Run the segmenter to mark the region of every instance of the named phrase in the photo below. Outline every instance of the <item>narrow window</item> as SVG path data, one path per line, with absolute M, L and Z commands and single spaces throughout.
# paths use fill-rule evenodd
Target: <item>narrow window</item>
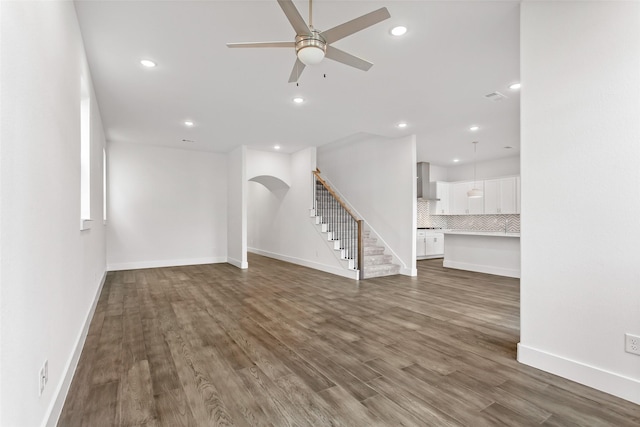
M 82 76 L 81 82 L 80 117 L 81 144 L 80 151 L 81 173 L 81 213 L 81 229 L 89 228 L 86 220 L 91 220 L 91 193 L 90 189 L 91 169 L 91 158 L 90 154 L 91 142 L 90 117 L 90 94 L 87 80 Z
M 106 224 L 107 218 L 107 160 L 106 151 L 103 147 L 103 204 L 103 223 Z

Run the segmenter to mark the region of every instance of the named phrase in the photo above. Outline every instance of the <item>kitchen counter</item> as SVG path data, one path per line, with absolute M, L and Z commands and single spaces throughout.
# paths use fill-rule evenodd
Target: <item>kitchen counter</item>
M 521 233 L 515 233 L 499 231 L 477 231 L 455 230 L 440 230 L 441 233 L 447 234 L 470 235 L 485 236 L 508 237 L 515 237 L 519 238 Z
M 518 278 L 520 277 L 520 233 L 515 233 L 442 230 L 446 237 L 445 242 L 443 267 L 452 268 Z

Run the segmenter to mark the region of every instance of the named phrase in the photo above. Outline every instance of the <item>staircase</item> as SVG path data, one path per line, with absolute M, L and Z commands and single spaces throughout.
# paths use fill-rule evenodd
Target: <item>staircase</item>
M 371 236 L 371 230 L 364 230 L 364 221 L 357 219 L 351 211 L 319 175 L 318 171 L 314 172 L 315 183 L 314 207 L 310 212 L 320 233 L 326 233 L 326 239 L 334 250 L 339 252 L 339 257 L 343 262 L 345 268 L 356 272 L 356 278 L 362 279 L 399 274 L 400 266 L 393 263 L 393 256 L 385 254 L 386 248 L 378 243 L 378 238 Z
M 391 255 L 385 254 L 385 247 L 378 245 L 377 241 L 378 239 L 374 237 L 370 237 L 370 231 L 366 229 L 363 233 L 364 257 L 363 267 L 364 271 L 363 274 L 364 278 L 369 278 L 386 276 L 399 274 L 400 266 L 392 262 L 393 257 Z

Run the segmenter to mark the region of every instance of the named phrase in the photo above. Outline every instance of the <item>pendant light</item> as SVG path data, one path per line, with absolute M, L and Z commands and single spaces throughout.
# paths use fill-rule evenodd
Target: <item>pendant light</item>
M 476 154 L 478 141 L 473 141 L 474 147 L 474 181 L 473 188 L 467 192 L 467 196 L 470 198 L 479 198 L 483 197 L 483 191 L 478 188 L 477 189 L 476 180 Z

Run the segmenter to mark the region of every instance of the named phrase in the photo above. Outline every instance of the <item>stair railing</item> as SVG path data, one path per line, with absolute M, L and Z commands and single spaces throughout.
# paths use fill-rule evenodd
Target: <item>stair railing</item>
M 339 241 L 340 249 L 343 254 L 343 258 L 353 260 L 355 270 L 360 270 L 360 278 L 362 278 L 363 254 L 363 221 L 354 215 L 353 213 L 330 186 L 321 178 L 319 168 L 312 172 L 314 176 L 314 208 L 317 216 L 321 217 L 321 223 L 326 225 L 327 231 L 331 233 L 331 240 L 335 241 Z

